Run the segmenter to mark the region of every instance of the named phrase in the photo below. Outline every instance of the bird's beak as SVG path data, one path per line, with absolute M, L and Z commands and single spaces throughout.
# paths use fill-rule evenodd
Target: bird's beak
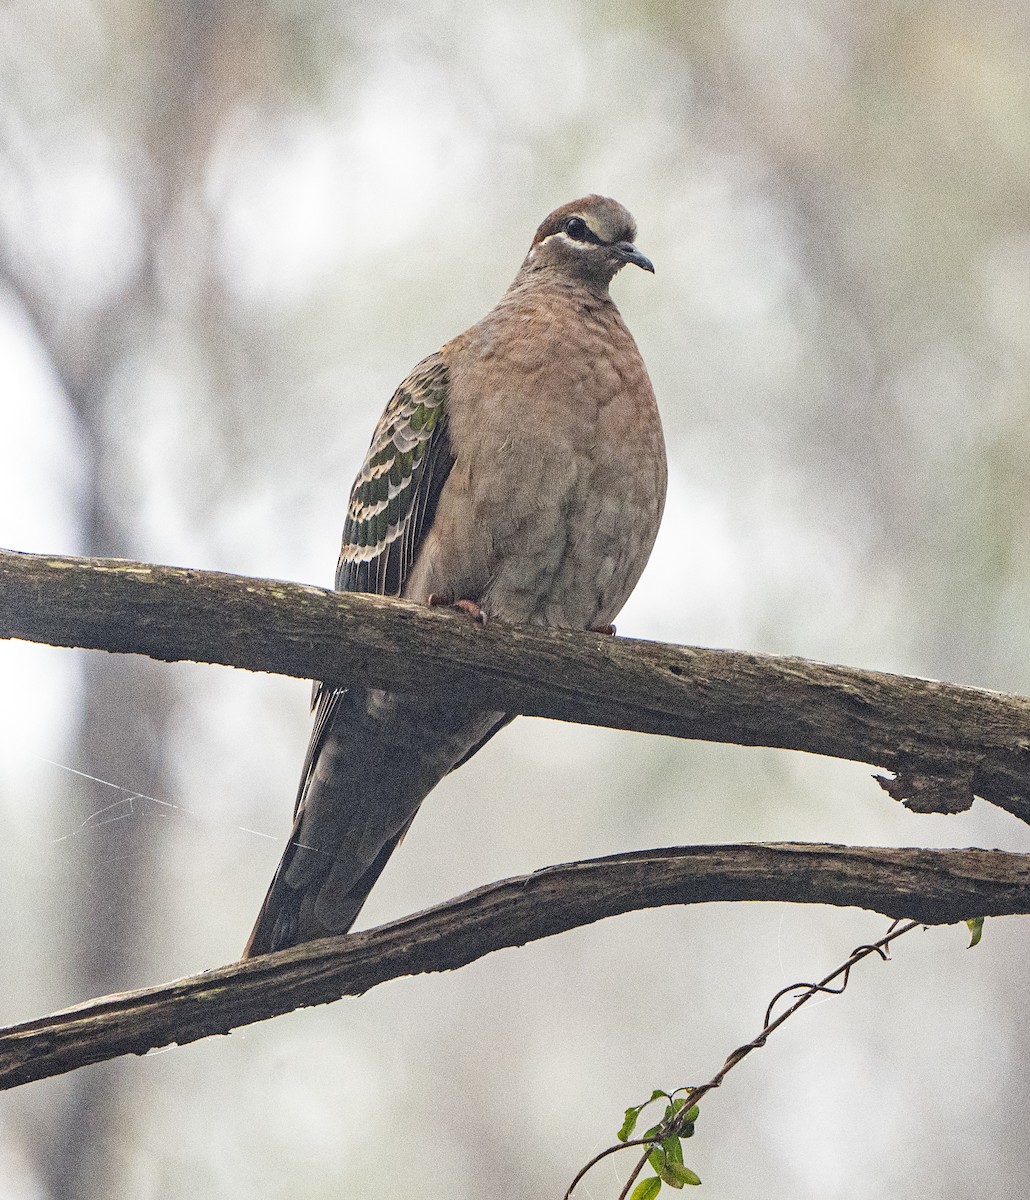
M 613 248 L 618 257 L 625 263 L 631 263 L 653 274 L 655 269 L 651 260 L 641 253 L 632 242 L 620 242 L 614 244 Z

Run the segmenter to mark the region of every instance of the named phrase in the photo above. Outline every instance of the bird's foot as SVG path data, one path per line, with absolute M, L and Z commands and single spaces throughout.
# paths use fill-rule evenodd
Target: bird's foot
M 592 632 L 608 636 L 615 636 L 616 632 L 616 626 L 612 624 L 591 628 L 589 631 Z
M 454 600 L 448 595 L 433 593 L 428 596 L 428 607 L 452 607 L 467 614 L 476 622 L 483 625 L 487 625 L 487 617 L 484 611 L 474 601 L 467 599 Z
M 475 621 L 485 626 L 487 622 L 486 613 L 481 609 L 479 605 L 472 601 L 467 599 L 460 599 L 453 602 L 452 607 L 468 614 Z

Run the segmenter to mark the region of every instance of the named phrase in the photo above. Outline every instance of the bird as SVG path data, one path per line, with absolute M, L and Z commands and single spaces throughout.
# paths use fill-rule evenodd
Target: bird
M 635 220 L 619 202 L 594 193 L 556 208 L 539 226 L 513 283 L 488 315 L 420 362 L 396 390 L 380 419 L 349 498 L 335 588 L 395 596 L 426 605 L 452 605 L 478 620 L 608 633 L 651 556 L 668 487 L 664 437 L 652 385 L 638 349 L 608 291 L 614 276 L 629 263 L 654 274 L 654 264 L 637 248 Z M 512 719 L 511 714 L 475 709 L 457 697 L 314 684 L 314 724 L 296 800 L 293 830 L 242 957 L 250 958 L 347 931 L 428 793 Z

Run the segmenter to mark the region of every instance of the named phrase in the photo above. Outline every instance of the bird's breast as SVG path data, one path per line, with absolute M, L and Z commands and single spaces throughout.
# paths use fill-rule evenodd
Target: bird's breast
M 589 629 L 609 624 L 627 599 L 647 561 L 661 517 L 666 483 L 664 443 L 652 389 L 637 347 L 611 304 L 601 320 L 570 313 L 567 320 L 541 321 L 534 311 L 520 313 L 516 337 L 505 321 L 471 331 L 451 349 L 448 423 L 454 463 L 410 583 L 412 599 L 425 599 L 431 591 L 475 600 L 489 615 L 505 621 Z

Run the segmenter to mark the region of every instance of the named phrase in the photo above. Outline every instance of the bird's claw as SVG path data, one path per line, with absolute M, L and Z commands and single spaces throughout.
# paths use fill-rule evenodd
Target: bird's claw
M 483 625 L 487 625 L 487 616 L 480 606 L 473 601 L 468 599 L 452 600 L 450 596 L 431 593 L 427 602 L 430 607 L 450 607 L 465 613 L 478 623 Z
M 486 625 L 487 621 L 486 613 L 473 601 L 466 599 L 460 599 L 453 602 L 452 607 L 466 613 L 474 619 L 478 624 Z

